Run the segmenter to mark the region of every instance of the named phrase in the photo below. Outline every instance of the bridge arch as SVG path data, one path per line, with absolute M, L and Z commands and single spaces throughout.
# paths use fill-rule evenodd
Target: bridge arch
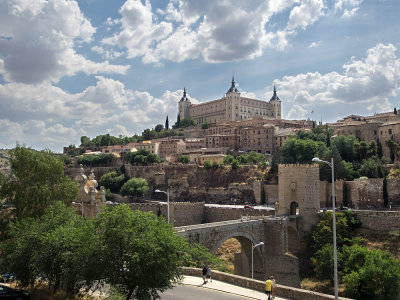
M 257 244 L 262 241 L 254 235 L 248 233 L 244 231 L 235 231 L 225 234 L 221 235 L 215 243 L 210 249 L 210 252 L 216 253 L 219 248 L 228 240 L 233 238 L 237 240 L 240 244 L 240 252 L 234 254 L 234 274 L 247 277 L 251 277 L 251 268 L 252 246 Z M 254 274 L 254 278 L 257 279 L 264 280 L 265 275 L 264 260 L 264 251 L 263 247 L 258 247 L 254 249 L 253 256 Z

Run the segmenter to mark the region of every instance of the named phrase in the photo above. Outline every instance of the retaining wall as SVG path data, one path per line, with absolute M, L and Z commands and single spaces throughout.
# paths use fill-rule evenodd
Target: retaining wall
M 281 297 L 287 298 L 293 300 L 328 300 L 335 299 L 334 295 L 329 295 L 311 291 L 281 285 L 277 284 L 275 290 L 275 295 Z M 244 277 L 240 276 L 217 271 L 212 271 L 212 278 L 217 280 L 243 287 L 260 291 L 264 291 L 265 287 L 265 282 Z M 196 276 L 201 277 L 202 269 L 182 267 L 183 275 Z M 339 299 L 344 300 L 350 300 L 350 298 L 339 297 Z
M 258 209 L 246 209 L 242 207 L 236 206 L 238 207 L 225 207 L 205 206 L 204 210 L 205 212 L 205 222 L 209 223 L 216 222 L 232 220 L 239 219 L 243 216 L 268 216 L 274 214 L 274 210 Z
M 355 210 L 353 211 L 362 224 L 362 227 L 365 228 L 377 231 L 388 231 L 393 230 L 400 229 L 400 211 L 384 211 L 362 210 Z

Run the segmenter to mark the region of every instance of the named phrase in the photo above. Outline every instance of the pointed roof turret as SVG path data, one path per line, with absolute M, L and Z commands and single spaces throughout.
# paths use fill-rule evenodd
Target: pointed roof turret
M 190 101 L 187 97 L 186 93 L 186 89 L 184 86 L 184 90 L 182 98 L 181 97 L 180 102 L 184 101 L 188 102 L 187 101 L 191 102 Z
M 239 92 L 235 85 L 234 76 L 232 76 L 232 80 L 230 89 L 226 92 L 228 93 L 233 92 Z
M 277 95 L 275 84 L 274 82 L 274 92 L 272 98 L 271 97 L 270 101 L 273 100 L 280 100 L 278 96 Z

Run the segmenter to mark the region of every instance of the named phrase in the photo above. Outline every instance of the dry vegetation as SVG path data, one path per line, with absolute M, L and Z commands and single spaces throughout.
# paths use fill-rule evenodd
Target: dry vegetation
M 1 173 L 5 175 L 9 175 L 11 170 L 10 168 L 10 164 L 9 159 L 10 158 L 8 150 L 0 149 L 0 173 Z
M 241 247 L 240 243 L 237 239 L 233 238 L 231 238 L 224 242 L 224 244 L 217 250 L 216 255 L 220 257 L 222 259 L 227 262 L 229 271 L 230 273 L 234 273 L 234 259 L 235 253 L 240 253 L 241 251 Z
M 387 232 L 376 232 L 366 229 L 360 228 L 355 231 L 357 237 L 361 238 L 364 245 L 368 248 L 372 250 L 378 250 L 387 251 L 393 254 L 396 259 L 400 260 L 400 230 L 395 230 Z

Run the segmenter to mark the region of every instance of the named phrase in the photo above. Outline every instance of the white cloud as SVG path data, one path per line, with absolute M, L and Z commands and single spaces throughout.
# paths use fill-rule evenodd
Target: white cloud
M 299 74 L 295 76 L 285 76 L 280 80 L 276 80 L 280 92 L 280 97 L 285 103 L 284 107 L 296 106 L 296 109 L 289 109 L 285 117 L 289 117 L 293 115 L 295 110 L 301 111 L 298 106 L 302 107 L 304 111 L 309 111 L 313 110 L 318 111 L 322 114 L 331 116 L 332 121 L 339 117 L 355 112 L 362 114 L 372 114 L 376 112 L 388 111 L 393 108 L 389 101 L 389 96 L 395 96 L 399 93 L 400 87 L 400 59 L 396 57 L 396 48 L 391 44 L 386 45 L 378 44 L 376 46 L 368 50 L 365 59 L 359 60 L 352 58 L 350 62 L 344 64 L 342 73 L 333 72 L 325 74 L 321 74 L 317 72 L 313 73 Z M 332 106 L 338 103 L 342 104 Z
M 363 0 L 337 0 L 335 3 L 334 7 L 334 11 L 337 12 L 342 13 L 342 18 L 350 18 L 355 15 L 359 8 L 359 7 L 363 2 Z
M 157 9 L 154 15 L 149 1 L 127 0 L 119 11 L 121 15 L 121 31 L 102 40 L 103 45 L 116 46 L 126 50 L 128 58 L 141 57 L 144 63 L 160 64 L 162 60 L 170 60 L 176 62 L 200 58 L 207 62 L 213 63 L 251 59 L 262 55 L 265 48 L 285 49 L 289 44 L 289 38 L 296 34 L 296 28 L 304 28 L 312 24 L 322 16 L 324 7 L 323 0 L 262 0 L 240 1 L 233 0 L 219 1 L 206 0 L 200 2 L 196 0 L 187 0 L 183 1 L 171 0 L 164 11 Z M 288 19 L 288 26 L 284 23 L 277 27 L 269 24 L 271 17 L 292 10 Z M 291 7 L 296 3 L 300 3 L 299 6 Z
M 316 21 L 322 16 L 324 15 L 323 10 L 325 7 L 323 0 L 303 0 L 299 6 L 294 7 L 290 13 L 288 25 L 288 29 L 291 30 L 300 27 L 303 29 L 305 29 Z
M 90 21 L 83 16 L 76 1 L 64 1 L 60 0 L 48 1 L 17 0 L 19 1 L 0 1 L 0 22 L 1 34 L 11 39 L 0 39 L 0 53 L 3 57 L 0 66 L 0 72 L 8 82 L 39 83 L 45 81 L 57 82 L 62 76 L 73 75 L 80 71 L 90 74 L 109 73 L 124 74 L 130 66 L 111 65 L 107 61 L 99 63 L 91 61 L 75 51 L 76 44 L 91 42 L 96 29 L 91 25 Z
M 79 144 L 79 136 L 86 135 L 93 137 L 109 132 L 116 136 L 121 135 L 131 136 L 135 133 L 141 133 L 143 129 L 154 127 L 157 123 L 164 124 L 167 114 L 172 125 L 177 115 L 178 102 L 182 96 L 183 90 L 172 91 L 166 90 L 161 97 L 154 97 L 148 92 L 127 89 L 124 84 L 119 81 L 98 75 L 96 85 L 90 86 L 79 93 L 68 93 L 57 87 L 52 86 L 49 82 L 35 85 L 19 83 L 9 83 L 0 85 L 0 99 L 2 99 L 0 113 L 0 147 L 13 147 L 18 142 L 40 149 L 44 146 L 61 151 L 63 146 L 73 143 Z M 188 95 L 193 103 L 199 102 Z
M 299 105 L 296 104 L 292 106 L 287 115 L 288 120 L 289 119 L 292 119 L 303 120 L 307 118 L 307 110 L 306 110 L 302 107 Z
M 317 42 L 313 42 L 307 47 L 310 48 L 315 48 L 320 46 L 322 42 L 323 41 L 319 41 Z

